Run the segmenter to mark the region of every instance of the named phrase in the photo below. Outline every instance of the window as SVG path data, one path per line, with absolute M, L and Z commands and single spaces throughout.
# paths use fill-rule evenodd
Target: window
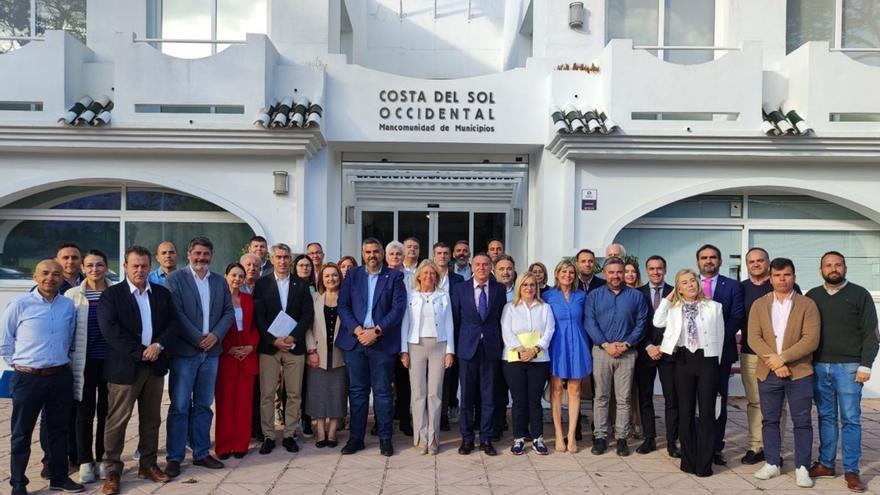
M 164 239 L 174 242 L 180 254 L 179 267 L 186 264 L 185 249 L 189 240 L 198 235 L 208 236 L 215 244 L 213 269 L 220 272 L 230 262 L 237 261 L 253 231 L 246 223 L 212 203 L 185 193 L 148 185 L 108 183 L 59 187 L 18 199 L 0 208 L 0 280 L 31 279 L 30 273 L 39 260 L 54 257 L 57 246 L 65 242 L 74 242 L 85 250 L 95 248 L 107 252 L 114 278 L 122 274 L 121 255 L 129 245 L 140 244 L 152 250 Z
M 666 46 L 670 47 L 695 46 L 714 46 L 715 30 L 715 0 L 609 0 L 606 4 L 607 13 L 606 34 L 606 42 L 617 38 L 632 39 L 634 46 Z M 711 50 L 659 50 L 659 53 L 652 51 L 666 61 L 682 64 L 698 64 L 713 60 L 715 53 Z
M 19 37 L 38 37 L 43 36 L 46 30 L 67 30 L 84 44 L 86 40 L 86 0 L 0 0 L 0 38 Z M 0 40 L 0 53 L 5 53 L 26 44 L 28 40 Z
M 811 41 L 829 41 L 831 48 L 852 49 L 868 49 L 873 51 L 853 51 L 845 52 L 848 56 L 867 64 L 880 66 L 880 24 L 876 23 L 880 15 L 880 3 L 875 0 L 787 0 L 787 30 L 786 39 L 787 53 L 794 51 L 804 43 Z
M 267 24 L 267 0 L 149 0 L 147 7 L 148 38 L 158 38 L 172 40 L 199 40 L 207 43 L 187 43 L 161 42 L 159 47 L 164 53 L 183 58 L 198 58 L 213 55 L 226 48 L 229 44 L 211 43 L 220 40 L 245 40 L 246 33 L 265 33 Z

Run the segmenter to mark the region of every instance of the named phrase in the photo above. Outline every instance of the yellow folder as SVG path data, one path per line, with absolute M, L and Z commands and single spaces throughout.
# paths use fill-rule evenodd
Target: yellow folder
M 532 332 L 520 333 L 516 336 L 524 348 L 536 347 L 541 337 L 541 333 L 537 331 Z M 514 349 L 508 351 L 507 358 L 508 362 L 515 362 L 520 361 L 519 355 L 517 351 Z M 544 351 L 542 350 L 537 357 L 541 357 Z

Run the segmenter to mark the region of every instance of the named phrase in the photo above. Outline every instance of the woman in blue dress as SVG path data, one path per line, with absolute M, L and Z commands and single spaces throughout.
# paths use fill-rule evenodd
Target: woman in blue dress
M 577 453 L 578 449 L 575 438 L 575 430 L 580 410 L 581 383 L 592 371 L 592 362 L 587 335 L 583 325 L 583 317 L 585 293 L 576 287 L 576 267 L 570 260 L 563 260 L 554 268 L 555 286 L 541 296 L 549 304 L 555 319 L 556 330 L 549 345 L 549 352 L 551 363 L 551 406 L 557 451 Z M 568 430 L 567 439 L 563 434 L 562 411 L 563 384 L 567 381 L 568 399 Z

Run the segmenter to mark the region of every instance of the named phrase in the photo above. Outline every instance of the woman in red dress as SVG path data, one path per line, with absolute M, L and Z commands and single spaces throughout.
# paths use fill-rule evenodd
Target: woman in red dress
M 259 371 L 257 358 L 255 350 L 259 340 L 259 335 L 253 319 L 253 300 L 251 295 L 239 292 L 245 278 L 245 269 L 238 263 L 232 263 L 226 267 L 225 277 L 231 293 L 235 316 L 232 326 L 223 339 L 215 395 L 216 420 L 215 425 L 215 450 L 220 459 L 228 459 L 230 455 L 241 458 L 247 453 L 250 439 L 252 412 L 251 408 L 254 380 Z

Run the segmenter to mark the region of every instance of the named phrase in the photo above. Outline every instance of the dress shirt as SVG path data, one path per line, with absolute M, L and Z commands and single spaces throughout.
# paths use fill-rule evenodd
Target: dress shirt
M 462 268 L 459 268 L 457 264 L 453 264 L 453 270 L 455 274 L 461 275 L 464 279 L 468 279 L 472 277 L 472 273 L 471 270 L 470 265 L 466 265 Z
M 514 296 L 514 288 L 512 285 L 510 288 L 506 288 L 506 302 L 510 304 L 513 300 Z
M 616 295 L 607 285 L 598 288 L 587 295 L 585 306 L 585 327 L 593 345 L 600 346 L 607 342 L 625 342 L 631 347 L 635 347 L 640 341 L 647 325 L 648 311 L 648 306 L 642 294 L 637 290 L 624 285 Z
M 203 316 L 202 317 L 202 334 L 207 335 L 210 330 L 209 316 L 210 310 L 210 284 L 208 280 L 210 276 L 210 271 L 208 271 L 204 278 L 200 278 L 191 267 L 189 267 L 199 294 Z
M 280 278 L 277 274 L 272 274 L 275 278 L 277 286 L 279 293 L 280 302 L 282 311 L 286 312 L 286 308 L 289 295 L 290 281 L 290 275 L 284 278 Z
M 433 300 L 435 296 L 435 293 L 428 293 L 418 292 L 415 297 L 421 297 L 423 300 L 418 331 L 419 337 L 436 338 L 438 337 L 436 325 Z
M 74 302 L 70 299 L 57 294 L 51 303 L 36 289 L 9 303 L 0 321 L 0 355 L 9 366 L 19 365 L 35 368 L 45 368 L 69 364 L 71 350 L 76 323 L 76 311 Z
M 788 319 L 792 308 L 792 302 L 794 291 L 793 291 L 780 302 L 774 292 L 771 312 L 772 324 L 776 340 L 776 349 L 778 354 L 782 354 L 782 350 L 783 341 Z
M 658 301 L 662 301 L 665 297 L 663 293 L 664 287 L 663 285 L 656 286 L 649 283 L 650 292 L 651 298 L 651 303 L 653 307 L 653 302 L 656 297 Z M 660 297 L 657 297 L 658 293 Z M 659 302 L 658 305 L 659 307 Z M 652 308 L 655 309 L 657 308 Z
M 149 283 L 161 286 L 165 286 L 165 281 L 169 273 L 167 273 L 160 267 L 148 273 L 148 281 Z
M 549 304 L 536 301 L 529 305 L 522 301 L 518 304 L 509 303 L 504 308 L 501 321 L 502 335 L 505 346 L 502 352 L 502 360 L 507 361 L 507 351 L 514 349 L 522 345 L 517 336 L 519 333 L 540 332 L 541 336 L 537 345 L 544 351 L 537 357 L 532 362 L 546 362 L 550 360 L 548 349 L 555 330 L 555 320 Z
M 708 296 L 711 299 L 714 295 L 714 293 L 716 289 L 718 279 L 718 275 L 716 273 L 716 275 L 710 278 L 711 282 L 711 290 L 712 294 Z M 702 292 L 703 288 L 703 284 L 707 277 L 700 275 L 700 291 Z
M 369 273 L 367 270 L 368 280 L 367 308 L 364 320 L 363 328 L 370 328 L 374 326 L 372 313 L 375 291 L 381 270 L 376 273 Z
M 435 290 L 439 292 L 444 292 L 448 294 L 449 292 L 449 277 L 448 272 L 442 276 L 438 281 Z
M 139 310 L 142 327 L 141 338 L 141 344 L 147 347 L 152 343 L 152 333 L 153 335 L 151 308 L 149 297 L 151 290 L 150 282 L 148 280 L 143 292 L 140 292 L 126 276 L 126 283 L 127 281 L 131 293 L 135 299 Z

